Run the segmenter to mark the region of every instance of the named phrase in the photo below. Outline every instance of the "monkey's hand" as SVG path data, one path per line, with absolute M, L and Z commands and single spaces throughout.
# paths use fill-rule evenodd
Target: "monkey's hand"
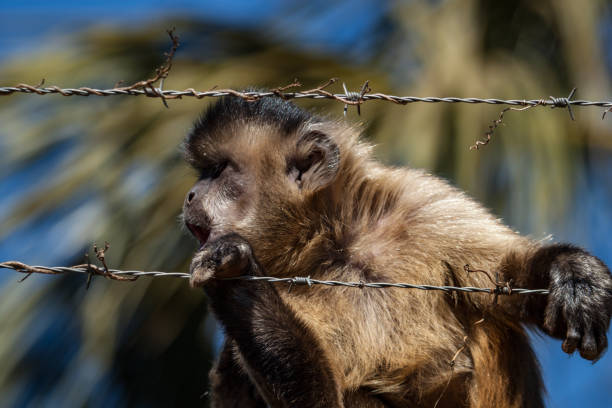
M 577 348 L 582 357 L 589 360 L 598 360 L 607 347 L 606 332 L 609 326 L 612 310 L 612 278 L 609 270 L 602 261 L 579 248 L 568 246 L 552 246 L 540 252 L 541 259 L 534 261 L 549 264 L 549 293 L 543 317 L 540 326 L 547 334 L 564 340 L 562 346 L 563 351 L 571 355 Z
M 190 268 L 191 275 L 189 284 L 193 287 L 202 287 L 208 283 L 212 278 L 229 278 L 247 274 L 254 264 L 254 260 L 251 247 L 247 241 L 238 234 L 228 234 L 206 243 L 202 249 L 194 256 Z
M 229 234 L 206 243 L 192 261 L 190 285 L 203 288 L 208 298 L 211 309 L 223 326 L 228 337 L 234 341 L 249 379 L 255 384 L 257 392 L 269 407 L 303 407 L 323 408 L 343 407 L 342 399 L 335 373 L 326 357 L 317 337 L 283 300 L 270 282 L 227 281 L 222 279 L 243 275 L 261 275 L 263 271 L 257 262 L 248 241 L 236 234 Z M 238 406 L 229 401 L 227 406 Z M 239 395 L 231 397 L 238 402 Z M 231 364 L 236 364 L 232 356 Z

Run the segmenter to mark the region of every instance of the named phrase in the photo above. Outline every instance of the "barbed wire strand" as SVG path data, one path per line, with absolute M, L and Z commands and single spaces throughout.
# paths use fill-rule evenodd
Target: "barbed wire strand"
M 184 96 L 194 97 L 198 99 L 220 97 L 232 95 L 248 101 L 255 101 L 263 98 L 276 96 L 285 99 L 331 99 L 344 103 L 344 115 L 349 105 L 356 105 L 360 115 L 360 105 L 368 101 L 380 100 L 402 105 L 419 102 L 428 103 L 457 103 L 509 105 L 490 126 L 484 141 L 477 141 L 471 148 L 476 149 L 489 143 L 494 130 L 502 123 L 504 113 L 509 110 L 523 111 L 538 106 L 567 107 L 571 120 L 575 120 L 571 106 L 595 106 L 605 108 L 602 118 L 612 109 L 612 101 L 595 101 L 571 100 L 576 90 L 575 87 L 565 99 L 551 96 L 549 100 L 508 100 L 492 98 L 422 97 L 389 95 L 381 93 L 371 93 L 369 81 L 365 81 L 359 92 L 348 91 L 346 84 L 342 83 L 344 94 L 333 94 L 325 89 L 336 82 L 338 78 L 332 78 L 315 88 L 299 92 L 287 92 L 285 90 L 303 86 L 296 78 L 292 83 L 266 91 L 240 91 L 232 89 L 211 89 L 207 91 L 200 91 L 190 88 L 180 91 L 162 89 L 163 83 L 169 74 L 175 53 L 180 44 L 173 28 L 167 31 L 172 44 L 163 64 L 155 70 L 155 74 L 152 78 L 136 82 L 129 86 L 119 87 L 120 82 L 110 89 L 100 89 L 88 87 L 70 88 L 61 88 L 57 86 L 42 87 L 45 82 L 44 77 L 37 86 L 22 83 L 12 87 L 0 87 L 0 95 L 9 95 L 20 93 L 39 95 L 58 94 L 65 96 L 104 96 L 125 95 L 155 97 L 161 98 L 164 106 L 169 107 L 165 99 L 180 99 Z M 498 295 L 525 294 L 549 294 L 547 289 L 534 289 L 511 288 L 509 283 L 493 282 L 496 288 L 459 287 L 380 282 L 350 282 L 319 280 L 307 277 L 280 278 L 276 277 L 240 276 L 230 280 L 264 281 L 275 283 L 289 283 L 289 291 L 293 285 L 321 285 L 366 288 L 398 288 L 467 292 L 471 293 L 478 292 Z M 58 274 L 74 272 L 88 274 L 87 288 L 91 282 L 92 277 L 97 275 L 116 280 L 134 280 L 141 276 L 159 277 L 166 276 L 189 278 L 189 274 L 180 272 L 142 271 L 108 269 L 104 257 L 109 245 L 105 242 L 105 246 L 102 250 L 94 246 L 94 253 L 104 267 L 92 265 L 87 255 L 87 264 L 65 267 L 30 266 L 17 261 L 0 262 L 0 268 L 12 269 L 26 274 L 22 281 L 34 273 L 47 274 Z M 156 82 L 160 83 L 159 87 L 154 87 Z M 470 272 L 468 264 L 465 271 Z M 511 106 L 522 106 L 517 109 Z
M 510 288 L 506 286 L 497 286 L 493 288 L 469 287 L 443 286 L 403 283 L 377 282 L 353 282 L 313 279 L 309 277 L 287 277 L 283 278 L 266 276 L 241 276 L 232 278 L 225 278 L 229 280 L 262 281 L 274 283 L 286 283 L 291 287 L 295 285 L 306 285 L 310 286 L 317 285 L 336 286 L 358 288 L 377 288 L 381 289 L 390 288 L 416 289 L 429 291 L 434 290 L 449 292 L 482 293 L 502 295 L 527 294 L 547 295 L 549 291 L 545 289 Z M 31 266 L 17 261 L 0 262 L 0 268 L 9 269 L 29 275 L 34 273 L 43 274 L 51 274 L 78 273 L 101 276 L 112 279 L 143 276 L 154 277 L 174 277 L 188 279 L 191 274 L 182 272 L 141 271 L 109 269 L 90 264 L 84 264 L 68 267 Z
M 45 87 L 33 86 L 26 84 L 19 84 L 13 87 L 0 87 L 0 95 L 8 95 L 16 93 L 34 94 L 38 95 L 59 94 L 66 96 L 105 96 L 124 95 L 156 97 L 161 98 L 164 106 L 168 108 L 167 99 L 180 99 L 184 96 L 201 99 L 222 97 L 232 95 L 251 102 L 268 97 L 280 97 L 285 100 L 294 99 L 329 99 L 338 101 L 344 104 L 344 115 L 346 116 L 348 105 L 356 105 L 358 116 L 361 112 L 361 105 L 366 102 L 375 100 L 391 102 L 396 104 L 405 105 L 412 103 L 455 103 L 509 105 L 501 111 L 497 119 L 493 121 L 485 135 L 484 139 L 478 140 L 468 148 L 475 151 L 490 142 L 495 131 L 502 122 L 507 111 L 523 111 L 540 106 L 555 108 L 567 108 L 571 120 L 575 120 L 572 106 L 605 108 L 602 115 L 602 121 L 608 111 L 612 111 L 612 101 L 571 100 L 577 88 L 573 88 L 568 97 L 555 97 L 551 96 L 547 99 L 533 99 L 529 100 L 488 98 L 432 97 L 400 96 L 377 93 L 370 93 L 369 81 L 365 81 L 359 92 L 350 92 L 343 83 L 344 93 L 330 93 L 324 89 L 336 82 L 338 78 L 332 78 L 322 85 L 316 88 L 300 92 L 283 92 L 287 89 L 302 86 L 297 79 L 291 84 L 266 91 L 240 91 L 233 89 L 213 89 L 206 91 L 197 91 L 191 87 L 184 90 L 163 90 L 161 86 L 170 69 L 172 56 L 178 43 L 170 30 L 169 34 L 173 40 L 173 47 L 170 53 L 166 54 L 168 59 L 164 66 L 156 70 L 156 77 L 125 87 L 106 89 L 99 89 L 86 87 L 74 88 L 60 88 L 56 86 Z M 161 81 L 158 88 L 152 84 L 156 81 Z
M 170 71 L 175 53 L 180 44 L 173 28 L 167 31 L 171 41 L 171 49 L 164 54 L 165 62 L 155 70 L 155 75 L 149 79 L 136 82 L 129 86 L 119 87 L 120 82 L 115 84 L 115 88 L 101 89 L 88 87 L 70 88 L 61 88 L 57 86 L 42 87 L 45 78 L 36 86 L 22 83 L 15 86 L 0 87 L 0 95 L 11 95 L 17 93 L 40 95 L 59 94 L 63 96 L 110 96 L 123 95 L 156 97 L 161 99 L 165 107 L 168 108 L 167 99 L 182 99 L 183 96 L 201 99 L 222 97 L 232 95 L 251 102 L 268 97 L 280 97 L 284 99 L 331 99 L 343 103 L 345 117 L 349 105 L 356 105 L 358 116 L 361 112 L 361 105 L 366 102 L 378 100 L 403 105 L 414 103 L 457 103 L 480 104 L 511 105 L 503 109 L 485 134 L 485 139 L 477 140 L 470 150 L 476 150 L 489 143 L 494 132 L 502 122 L 505 113 L 509 110 L 522 111 L 539 106 L 548 106 L 552 108 L 567 108 L 571 119 L 575 120 L 571 106 L 596 107 L 604 108 L 602 115 L 602 121 L 608 112 L 612 111 L 612 101 L 571 100 L 577 88 L 571 91 L 568 97 L 555 97 L 551 96 L 547 99 L 534 99 L 528 100 L 489 98 L 429 97 L 403 96 L 390 95 L 382 93 L 373 93 L 368 81 L 364 82 L 359 92 L 349 91 L 343 82 L 344 93 L 332 93 L 324 89 L 336 82 L 338 78 L 332 78 L 325 83 L 313 89 L 295 92 L 285 92 L 289 89 L 303 86 L 296 78 L 291 84 L 266 91 L 240 91 L 233 89 L 217 89 L 217 85 L 206 91 L 197 91 L 192 88 L 181 90 L 163 90 L 162 86 Z M 154 86 L 159 81 L 159 87 Z
M 262 98 L 278 96 L 287 99 L 332 99 L 347 105 L 358 105 L 371 101 L 380 100 L 402 105 L 413 103 L 452 103 L 485 104 L 519 106 L 548 106 L 553 108 L 560 107 L 566 108 L 572 106 L 589 107 L 612 108 L 612 101 L 573 100 L 563 103 L 559 101 L 568 98 L 532 99 L 509 99 L 466 97 L 432 97 L 400 96 L 381 93 L 369 93 L 361 96 L 358 92 L 340 93 L 331 93 L 316 89 L 302 92 L 280 92 L 275 90 L 261 91 L 240 91 L 232 89 L 216 89 L 204 91 L 198 91 L 192 88 L 181 90 L 163 90 L 159 88 L 134 89 L 120 88 L 101 89 L 88 87 L 70 88 L 61 88 L 57 86 L 41 87 L 36 87 L 26 84 L 0 87 L 0 95 L 10 95 L 16 93 L 34 94 L 38 95 L 59 94 L 66 96 L 112 96 L 123 95 L 157 97 L 164 97 L 168 99 L 179 99 L 183 97 L 208 98 L 215 98 L 233 95 L 248 101 L 255 101 Z

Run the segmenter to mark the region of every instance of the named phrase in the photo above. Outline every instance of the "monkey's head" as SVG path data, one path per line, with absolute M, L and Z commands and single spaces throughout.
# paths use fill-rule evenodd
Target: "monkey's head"
M 199 173 L 199 179 L 186 196 L 183 208 L 184 223 L 202 246 L 220 236 L 231 233 L 238 233 L 249 241 L 255 251 L 268 257 L 276 257 L 277 262 L 286 262 L 283 252 L 294 254 L 288 249 L 305 244 L 312 226 L 306 223 L 319 222 L 324 211 L 317 207 L 329 205 L 330 190 L 338 183 L 338 174 L 344 160 L 343 147 L 353 144 L 355 132 L 349 127 L 317 117 L 280 98 L 273 97 L 247 102 L 237 97 L 224 97 L 209 108 L 199 119 L 185 141 L 184 148 L 186 160 Z

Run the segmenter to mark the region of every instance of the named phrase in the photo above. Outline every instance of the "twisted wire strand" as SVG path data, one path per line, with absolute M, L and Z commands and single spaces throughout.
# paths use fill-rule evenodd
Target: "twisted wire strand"
M 546 295 L 550 292 L 545 289 L 535 289 L 513 288 L 509 289 L 505 287 L 490 288 L 470 287 L 443 286 L 402 283 L 378 282 L 352 282 L 312 279 L 308 277 L 287 277 L 283 278 L 264 276 L 241 276 L 224 279 L 226 280 L 263 281 L 273 283 L 285 283 L 291 285 L 320 285 L 359 288 L 399 288 L 425 290 L 429 291 L 434 290 L 449 292 L 482 293 L 507 295 L 516 294 L 529 294 Z M 28 275 L 33 273 L 48 274 L 78 273 L 105 276 L 111 274 L 117 276 L 129 276 L 138 277 L 142 276 L 157 277 L 164 276 L 188 279 L 191 274 L 182 272 L 170 272 L 105 269 L 95 265 L 80 265 L 68 267 L 31 266 L 15 261 L 0 262 L 0 268 L 11 269 Z
M 357 98 L 355 92 L 331 94 L 325 91 L 303 92 L 258 91 L 242 92 L 230 89 L 220 90 L 198 91 L 192 88 L 181 90 L 164 90 L 160 88 L 130 89 L 121 88 L 99 89 L 87 87 L 71 88 L 60 88 L 56 86 L 44 87 L 39 88 L 25 84 L 9 87 L 0 87 L 0 95 L 7 95 L 18 93 L 35 94 L 39 95 L 58 94 L 65 96 L 107 96 L 122 95 L 143 96 L 173 99 L 179 99 L 183 97 L 212 98 L 234 95 L 251 101 L 267 97 L 277 96 L 287 99 L 333 99 L 349 105 L 358 105 L 368 101 L 381 100 L 403 105 L 411 103 L 453 103 L 486 104 L 518 106 L 545 106 L 556 107 L 579 106 L 591 106 L 607 108 L 612 107 L 612 101 L 569 100 L 565 98 L 550 97 L 549 99 L 519 99 L 440 97 L 397 96 L 380 93 L 372 93 L 361 95 Z

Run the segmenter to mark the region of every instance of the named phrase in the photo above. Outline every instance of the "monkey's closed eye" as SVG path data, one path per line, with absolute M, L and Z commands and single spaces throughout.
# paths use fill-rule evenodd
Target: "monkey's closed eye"
M 215 179 L 219 177 L 227 167 L 229 163 L 228 161 L 223 161 L 218 163 L 203 167 L 200 170 L 200 179 Z

